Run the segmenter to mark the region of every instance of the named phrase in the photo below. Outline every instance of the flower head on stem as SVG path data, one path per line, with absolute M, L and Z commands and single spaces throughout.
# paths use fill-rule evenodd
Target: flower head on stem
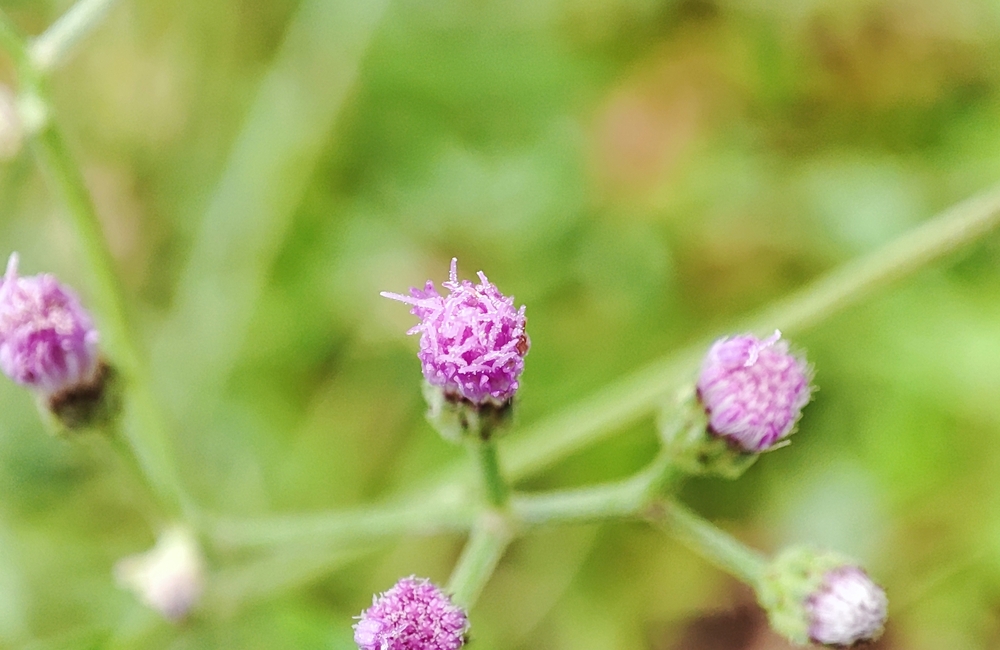
M 761 604 L 767 611 L 773 627 L 794 642 L 804 644 L 810 641 L 836 647 L 846 647 L 877 639 L 882 633 L 887 617 L 888 601 L 884 590 L 873 581 L 864 570 L 849 559 L 835 553 L 793 546 L 779 554 L 770 564 L 758 586 L 758 594 Z
M 91 382 L 97 373 L 99 364 L 98 344 L 99 336 L 88 313 L 82 307 L 75 293 L 48 274 L 24 277 L 18 274 L 18 257 L 15 252 L 10 257 L 0 288 L 0 367 L 15 382 L 50 396 Z
M 358 617 L 358 621 L 354 626 L 354 639 L 360 650 L 456 650 L 464 645 L 468 622 L 465 610 L 452 603 L 451 599 L 436 586 L 426 579 L 411 576 L 399 580 L 392 588 L 379 596 L 373 597 L 373 604 Z
M 761 340 L 749 334 L 720 339 L 714 343 L 705 357 L 697 384 L 697 394 L 707 414 L 710 433 L 724 438 L 745 452 L 754 453 L 765 451 L 792 433 L 804 407 L 810 401 L 812 390 L 812 371 L 803 359 L 792 353 L 777 331 L 771 337 Z
M 422 320 L 407 333 L 421 333 L 419 354 L 425 380 L 431 385 L 440 388 L 448 399 L 465 400 L 476 406 L 488 404 L 498 407 L 505 405 L 516 393 L 529 344 L 525 329 L 525 307 L 515 308 L 513 297 L 505 296 L 479 271 L 479 284 L 457 279 L 457 259 L 452 259 L 449 280 L 441 284 L 449 293 L 443 297 L 429 280 L 423 289 L 411 288 L 409 296 L 388 292 L 380 295 L 412 305 L 411 312 Z
M 887 599 L 884 590 L 872 581 L 864 570 L 854 565 L 843 565 L 827 571 L 820 586 L 807 598 L 806 607 L 810 617 L 809 636 L 813 642 L 839 646 L 848 646 L 858 642 L 877 638 L 882 631 L 887 614 Z
M 71 429 L 96 422 L 98 417 L 105 417 L 115 409 L 114 400 L 109 398 L 104 386 L 112 371 L 101 359 L 98 346 L 99 335 L 88 312 L 84 309 L 75 293 L 48 273 L 28 277 L 18 275 L 18 256 L 14 252 L 9 259 L 5 275 L 0 282 L 0 369 L 15 382 L 33 390 L 61 423 Z

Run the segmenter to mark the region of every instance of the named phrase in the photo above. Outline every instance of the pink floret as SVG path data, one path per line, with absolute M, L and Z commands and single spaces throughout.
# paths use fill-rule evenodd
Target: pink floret
M 457 650 L 464 645 L 469 622 L 463 609 L 453 604 L 447 595 L 427 580 L 412 576 L 399 580 L 393 587 L 381 595 L 373 598 L 373 605 L 363 612 L 354 626 L 354 639 L 360 650 Z
M 449 293 L 445 296 L 440 295 L 432 282 L 428 281 L 423 289 L 411 288 L 409 296 L 386 292 L 380 295 L 412 305 L 411 312 L 422 320 L 407 334 L 421 333 L 419 356 L 426 381 L 449 394 L 463 398 L 477 405 L 487 403 L 501 405 L 513 397 L 519 386 L 518 379 L 524 368 L 523 358 L 530 346 L 525 331 L 525 306 L 515 309 L 513 297 L 506 297 L 479 271 L 479 284 L 457 279 L 457 258 L 451 261 L 450 280 L 441 284 Z
M 711 347 L 703 363 L 697 386 L 699 397 L 708 415 L 710 432 L 726 438 L 746 452 L 764 451 L 792 433 L 804 407 L 810 401 L 812 372 L 804 360 L 791 353 L 786 343 L 777 331 L 774 336 L 762 341 L 751 335 L 734 336 L 718 340 Z
M 22 277 L 17 274 L 17 253 L 11 255 L 5 275 L 0 284 L 0 369 L 14 381 L 47 395 L 51 395 L 91 382 L 99 366 L 98 334 L 89 315 L 82 307 L 75 293 L 48 274 Z

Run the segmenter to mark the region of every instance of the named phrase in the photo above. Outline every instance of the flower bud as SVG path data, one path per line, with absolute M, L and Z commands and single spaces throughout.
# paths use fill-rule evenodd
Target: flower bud
M 184 618 L 200 597 L 203 586 L 204 563 L 197 543 L 192 533 L 184 527 L 176 527 L 167 530 L 160 535 L 155 546 L 147 552 L 122 559 L 116 565 L 114 571 L 118 584 L 134 592 L 140 600 L 169 620 L 178 621 Z
M 48 274 L 20 277 L 17 272 L 18 257 L 15 253 L 10 256 L 6 272 L 0 287 L 0 368 L 15 382 L 48 395 L 53 395 L 91 382 L 96 376 L 99 364 L 98 345 L 99 336 L 88 313 L 82 308 L 75 293 Z
M 411 576 L 399 580 L 391 589 L 377 597 L 373 597 L 373 604 L 358 617 L 358 622 L 353 626 L 355 642 L 361 650 L 456 650 L 464 645 L 468 622 L 465 610 L 451 602 L 450 598 L 428 580 Z
M 758 596 L 762 605 L 767 611 L 772 627 L 795 643 L 805 644 L 810 641 L 837 647 L 843 647 L 877 639 L 882 633 L 886 620 L 888 602 L 885 593 L 859 566 L 838 554 L 797 547 L 785 551 L 772 562 L 758 589 Z
M 804 360 L 790 352 L 785 341 L 780 340 L 780 331 L 763 341 L 749 334 L 720 339 L 713 344 L 705 358 L 697 384 L 697 394 L 707 414 L 710 433 L 724 438 L 745 452 L 754 453 L 765 451 L 792 433 L 804 407 L 810 401 L 812 372 Z
M 412 305 L 411 313 L 422 320 L 407 334 L 421 333 L 418 356 L 426 382 L 438 395 L 428 394 L 431 417 L 452 420 L 459 429 L 470 430 L 478 419 L 480 432 L 484 431 L 483 421 L 499 421 L 506 412 L 518 388 L 529 343 L 525 330 L 525 306 L 515 309 L 513 297 L 504 296 L 480 271 L 479 284 L 457 279 L 457 258 L 451 261 L 450 279 L 441 285 L 449 291 L 446 296 L 440 295 L 430 280 L 423 289 L 411 288 L 410 297 L 385 291 L 380 295 Z M 450 423 L 440 427 L 447 437 Z
M 827 572 L 820 587 L 809 596 L 806 605 L 810 618 L 809 636 L 813 642 L 836 646 L 848 646 L 858 642 L 875 639 L 881 634 L 887 614 L 887 599 L 884 591 L 858 566 L 841 566 Z
M 93 424 L 101 417 L 109 417 L 117 407 L 104 387 L 113 372 L 101 360 L 98 348 L 99 334 L 75 293 L 48 274 L 24 277 L 17 275 L 18 257 L 15 253 L 10 256 L 6 272 L 0 283 L 0 369 L 14 381 L 34 391 L 61 423 L 70 429 Z
M 754 463 L 761 452 L 777 447 L 777 443 L 792 432 L 804 406 L 811 396 L 811 370 L 804 360 L 789 352 L 787 344 L 780 340 L 780 333 L 776 332 L 773 336 L 762 341 L 748 334 L 716 340 L 706 355 L 696 384 L 684 387 L 673 399 L 664 404 L 659 423 L 662 442 L 670 450 L 676 468 L 694 475 L 716 475 L 731 479 L 737 478 Z

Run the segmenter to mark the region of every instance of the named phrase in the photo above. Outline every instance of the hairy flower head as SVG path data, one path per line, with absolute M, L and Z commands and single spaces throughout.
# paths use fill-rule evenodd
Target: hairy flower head
M 6 272 L 0 284 L 0 368 L 14 381 L 49 396 L 85 384 L 94 379 L 99 366 L 98 334 L 89 315 L 82 307 L 75 293 L 48 274 L 22 277 L 17 273 L 18 258 L 16 252 L 10 256 Z
M 427 580 L 411 576 L 399 580 L 392 588 L 379 596 L 373 597 L 373 605 L 363 612 L 354 626 L 354 640 L 361 650 L 456 650 L 464 645 L 468 622 L 465 611 L 452 603 L 448 596 Z
M 864 570 L 854 565 L 844 565 L 827 571 L 821 585 L 807 598 L 806 607 L 810 619 L 809 637 L 813 642 L 836 646 L 849 646 L 859 642 L 873 640 L 881 634 L 886 620 L 888 602 L 884 590 L 872 581 Z
M 789 351 L 787 343 L 776 333 L 763 341 L 749 334 L 720 339 L 713 344 L 705 358 L 697 384 L 698 396 L 708 416 L 710 432 L 727 439 L 748 453 L 764 451 L 792 433 L 803 407 L 810 401 L 812 372 L 804 360 Z
M 529 341 L 525 332 L 525 307 L 515 308 L 513 297 L 504 296 L 480 270 L 478 284 L 457 278 L 457 259 L 452 259 L 449 280 L 441 284 L 449 293 L 443 297 L 429 280 L 423 289 L 411 288 L 409 296 L 386 292 L 380 295 L 412 305 L 411 312 L 422 321 L 407 333 L 421 333 L 418 356 L 427 382 L 442 389 L 446 395 L 466 400 L 476 405 L 489 404 L 501 406 L 513 397 L 518 388 Z
M 788 547 L 772 559 L 757 586 L 757 594 L 761 604 L 767 611 L 771 627 L 796 644 L 805 645 L 810 641 L 840 648 L 875 640 L 881 635 L 887 619 L 888 600 L 884 591 L 852 560 L 837 553 L 805 547 Z

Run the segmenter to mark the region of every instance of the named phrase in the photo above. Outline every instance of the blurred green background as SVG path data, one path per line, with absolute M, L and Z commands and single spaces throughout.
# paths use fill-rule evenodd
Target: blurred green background
M 324 510 L 360 505 L 420 484 L 458 453 L 424 423 L 411 315 L 377 293 L 445 279 L 453 255 L 464 278 L 479 270 L 527 306 L 531 340 L 518 416 L 527 425 L 699 337 L 718 330 L 836 266 L 883 244 L 938 211 L 1000 179 L 1000 4 L 983 0 L 437 0 L 187 0 L 122 2 L 52 80 L 56 113 L 93 192 L 161 395 L 170 412 L 184 479 L 207 510 L 240 515 Z M 790 447 L 766 456 L 738 482 L 694 481 L 682 493 L 691 506 L 763 550 L 802 540 L 830 546 L 861 559 L 889 593 L 891 624 L 880 649 L 1000 648 L 1000 238 L 994 237 L 793 340 L 815 366 L 818 391 Z M 200 613 L 178 627 L 162 622 L 114 585 L 109 572 L 116 559 L 151 546 L 148 494 L 117 470 L 101 445 L 54 439 L 43 430 L 30 396 L 4 380 L 0 390 L 0 646 L 44 648 L 351 648 L 351 619 L 400 576 L 416 573 L 445 583 L 463 540 L 458 537 L 393 541 L 334 569 L 319 548 L 292 549 L 241 575 L 234 557 L 214 555 L 216 588 Z M 785 648 L 765 629 L 745 590 L 664 536 L 636 523 L 557 528 L 515 542 L 472 613 L 475 648 L 652 649 Z M 71 283 L 87 274 L 61 207 L 27 152 L 0 168 L 0 255 L 18 249 L 24 273 L 51 271 Z M 530 488 L 580 485 L 627 475 L 646 463 L 657 444 L 651 418 L 520 486 Z M 65 1 L 7 0 L 3 7 L 27 33 L 38 34 L 69 6 Z

